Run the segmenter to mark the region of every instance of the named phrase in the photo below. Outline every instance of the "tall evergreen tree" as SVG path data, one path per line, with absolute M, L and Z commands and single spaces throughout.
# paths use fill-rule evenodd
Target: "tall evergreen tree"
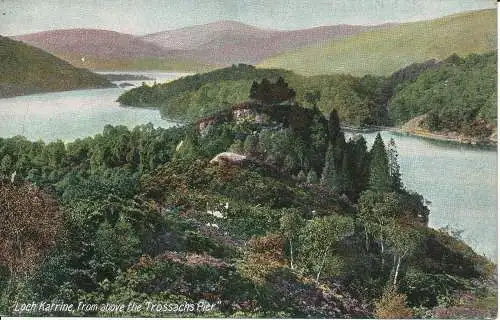
M 328 124 L 329 138 L 334 142 L 339 135 L 341 131 L 340 123 L 340 119 L 339 117 L 336 109 L 334 109 L 330 112 Z
M 338 176 L 336 168 L 335 161 L 334 148 L 332 144 L 330 143 L 327 150 L 325 158 L 325 163 L 320 183 L 324 186 L 328 188 L 333 191 L 337 191 L 338 185 Z
M 369 185 L 370 189 L 380 191 L 391 191 L 391 182 L 389 168 L 389 162 L 385 146 L 383 141 L 379 133 L 378 133 L 375 140 L 371 150 L 370 172 Z
M 338 185 L 338 189 L 344 193 L 350 198 L 353 196 L 353 191 L 354 179 L 352 167 L 352 156 L 348 149 L 344 151 L 343 156 L 340 175 Z
M 258 98 L 258 94 L 259 86 L 258 82 L 254 80 L 251 87 L 249 97 L 251 99 L 256 99 Z
M 391 138 L 388 145 L 387 151 L 388 155 L 389 167 L 389 171 L 391 186 L 394 191 L 399 191 L 403 189 L 403 185 L 401 180 L 400 167 L 398 161 L 398 156 L 397 148 L 395 142 L 393 138 Z
M 366 190 L 368 184 L 370 167 L 368 151 L 367 152 L 366 140 L 361 136 L 357 136 L 354 143 L 355 167 L 354 188 L 356 192 L 357 197 L 362 191 Z

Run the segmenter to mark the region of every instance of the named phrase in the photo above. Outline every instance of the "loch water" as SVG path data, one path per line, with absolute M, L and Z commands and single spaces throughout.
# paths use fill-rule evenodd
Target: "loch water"
M 461 238 L 465 241 L 477 252 L 485 255 L 494 261 L 497 261 L 497 149 L 485 149 L 452 143 L 446 143 L 384 131 L 381 134 L 385 142 L 394 137 L 398 149 L 402 178 L 405 188 L 421 193 L 427 201 L 431 212 L 429 223 L 431 227 L 440 228 L 448 226 L 451 230 L 462 231 Z M 151 123 L 156 127 L 170 127 L 176 123 L 162 119 L 158 110 L 123 107 L 116 101 L 119 95 L 129 88 L 81 90 L 31 95 L 4 99 L 0 99 L 0 137 L 10 137 L 21 134 L 30 140 L 52 141 L 60 139 L 66 142 L 100 133 L 106 124 L 125 125 L 131 128 L 137 125 Z M 177 73 L 138 73 L 154 78 L 154 81 L 144 81 L 149 84 L 170 81 L 185 75 Z M 370 148 L 377 133 L 362 133 Z M 125 82 L 140 85 L 141 81 L 119 81 L 115 84 Z M 347 133 L 348 138 L 353 133 Z

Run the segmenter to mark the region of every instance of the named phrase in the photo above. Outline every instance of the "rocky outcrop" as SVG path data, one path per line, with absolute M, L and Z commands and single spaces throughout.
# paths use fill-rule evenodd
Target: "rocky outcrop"
M 243 163 L 247 158 L 245 155 L 242 155 L 230 152 L 224 152 L 217 155 L 211 160 L 210 159 L 210 164 L 220 164 L 218 165 L 225 164 L 238 165 Z

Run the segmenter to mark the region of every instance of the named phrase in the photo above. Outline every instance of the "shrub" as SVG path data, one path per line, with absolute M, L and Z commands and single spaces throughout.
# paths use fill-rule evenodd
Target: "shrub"
M 388 319 L 403 319 L 412 317 L 412 310 L 407 306 L 406 301 L 406 295 L 399 293 L 392 287 L 385 290 L 380 300 L 375 303 L 375 314 L 377 318 Z

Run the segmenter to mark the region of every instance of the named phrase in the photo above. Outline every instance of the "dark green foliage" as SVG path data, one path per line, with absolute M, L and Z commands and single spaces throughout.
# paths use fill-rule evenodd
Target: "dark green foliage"
M 140 107 L 150 107 L 159 108 L 163 116 L 170 118 L 195 120 L 199 117 L 207 115 L 226 108 L 232 104 L 246 100 L 252 87 L 252 81 L 266 79 L 278 80 L 279 77 L 291 75 L 291 72 L 279 69 L 258 69 L 252 66 L 241 64 L 239 65 L 186 77 L 164 84 L 149 86 L 144 84 L 140 87 L 128 91 L 121 95 L 118 100 L 122 104 Z
M 406 274 L 402 286 L 402 291 L 406 293 L 408 298 L 408 302 L 410 306 L 415 307 L 423 306 L 427 308 L 432 308 L 444 302 L 448 302 L 450 295 L 452 295 L 453 291 L 464 289 L 468 286 L 465 281 L 448 274 L 431 274 L 410 268 Z
M 497 65 L 497 53 L 493 52 L 480 55 L 473 54 L 463 59 L 456 57 L 451 57 L 438 67 L 424 72 L 411 82 L 399 90 L 391 101 L 389 106 L 390 114 L 397 123 L 402 123 L 418 115 L 429 114 L 423 124 L 429 129 L 435 131 L 445 129 L 483 138 L 491 134 L 491 128 L 496 125 L 497 108 L 496 103 L 497 85 L 496 81 Z
M 165 84 L 149 86 L 144 85 L 126 92 L 119 97 L 118 101 L 123 104 L 139 107 L 150 107 L 159 108 L 164 117 L 169 118 L 193 120 L 225 109 L 250 97 L 265 103 L 279 102 L 288 100 L 306 104 L 327 114 L 335 107 L 339 112 L 340 119 L 348 123 L 357 125 L 374 124 L 385 124 L 387 116 L 386 104 L 382 104 L 375 107 L 374 101 L 376 88 L 369 89 L 369 84 L 349 75 L 339 75 L 304 77 L 282 69 L 259 69 L 245 65 L 240 65 L 182 78 Z M 380 77 L 375 77 L 375 83 L 379 82 Z
M 341 130 L 340 121 L 338 114 L 336 109 L 334 109 L 329 113 L 328 128 L 329 137 L 333 143 L 335 141 L 339 135 Z
M 369 185 L 370 189 L 380 191 L 387 191 L 391 190 L 391 180 L 389 168 L 389 162 L 385 146 L 379 132 L 376 137 L 375 141 L 370 152 L 370 174 Z
M 304 93 L 304 101 L 314 108 L 318 107 L 317 106 L 317 104 L 321 98 L 321 92 L 318 90 L 309 90 Z
M 327 150 L 325 157 L 325 163 L 323 171 L 321 178 L 321 185 L 333 191 L 337 190 L 339 186 L 339 179 L 335 163 L 334 146 L 330 143 Z
M 279 103 L 287 101 L 290 102 L 294 100 L 296 95 L 295 90 L 291 89 L 281 76 L 280 76 L 275 84 L 271 82 L 266 78 L 262 79 L 261 83 L 259 83 L 254 81 L 250 90 L 249 98 L 257 101 L 264 104 L 268 104 Z
M 401 179 L 400 168 L 398 159 L 398 155 L 397 148 L 395 142 L 393 138 L 391 138 L 388 144 L 387 149 L 388 161 L 390 181 L 391 189 L 395 191 L 402 191 L 403 187 Z

